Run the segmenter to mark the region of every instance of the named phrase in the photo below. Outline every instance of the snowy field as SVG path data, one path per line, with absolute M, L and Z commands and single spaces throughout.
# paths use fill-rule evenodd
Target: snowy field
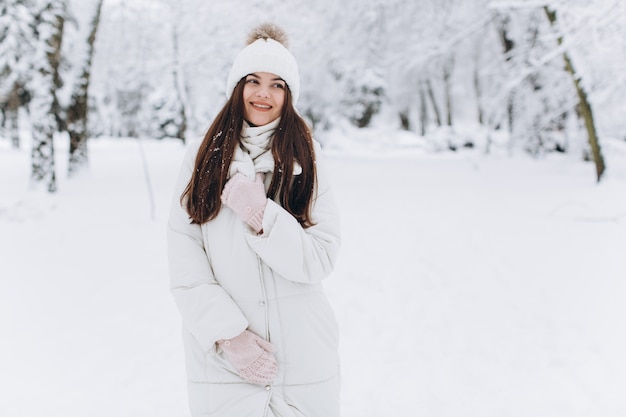
M 521 156 L 493 155 L 486 158 L 475 151 L 433 154 L 401 140 L 395 151 L 327 149 L 326 156 L 343 214 L 344 245 L 340 262 L 326 285 L 342 329 L 343 417 L 624 417 L 626 408 L 626 142 L 611 141 L 604 144 L 609 170 L 603 183 L 595 184 L 593 166 L 572 156 L 552 155 L 538 161 Z M 75 181 L 64 178 L 67 143 L 57 142 L 59 192 L 52 196 L 28 191 L 29 151 L 13 151 L 3 139 L 0 147 L 0 417 L 181 417 L 188 416 L 179 317 L 169 293 L 165 247 L 165 225 L 172 187 L 185 148 L 177 141 L 91 140 L 91 171 Z

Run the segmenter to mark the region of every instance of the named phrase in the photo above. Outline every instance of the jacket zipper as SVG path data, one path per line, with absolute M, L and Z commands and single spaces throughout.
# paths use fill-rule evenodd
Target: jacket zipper
M 270 342 L 269 321 L 269 317 L 268 302 L 267 293 L 264 280 L 264 276 L 262 267 L 262 263 L 260 258 L 257 254 L 257 260 L 259 272 L 259 276 L 263 297 L 263 303 L 265 318 L 265 339 Z M 272 396 L 273 384 L 270 384 L 265 387 L 269 387 L 267 398 L 264 411 L 264 417 L 267 417 L 269 412 L 269 404 Z
M 268 298 L 264 280 L 264 276 L 262 267 L 262 263 L 260 258 L 257 254 L 257 261 L 259 272 L 259 277 L 262 291 L 263 299 L 263 303 L 265 319 L 265 339 L 270 342 L 269 321 Z

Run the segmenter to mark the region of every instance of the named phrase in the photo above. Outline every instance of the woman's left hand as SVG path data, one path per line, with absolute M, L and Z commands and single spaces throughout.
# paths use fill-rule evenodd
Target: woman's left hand
M 257 172 L 255 181 L 253 181 L 241 173 L 237 173 L 226 183 L 221 196 L 221 201 L 232 210 L 254 230 L 259 234 L 262 230 L 262 222 L 267 200 L 264 183 L 265 174 Z

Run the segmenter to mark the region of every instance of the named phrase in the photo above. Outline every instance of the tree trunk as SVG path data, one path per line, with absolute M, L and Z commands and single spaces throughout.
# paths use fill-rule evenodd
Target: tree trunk
M 509 37 L 508 29 L 509 21 L 508 17 L 503 17 L 499 22 L 499 24 L 497 28 L 498 36 L 501 42 L 506 63 L 511 61 L 511 52 L 515 46 L 515 42 Z M 512 138 L 515 120 L 514 91 L 511 91 L 507 98 L 507 117 L 508 131 Z
M 59 117 L 59 105 L 56 93 L 61 84 L 58 69 L 60 61 L 60 54 L 62 41 L 65 10 L 65 3 L 61 1 L 50 1 L 36 18 L 36 35 L 42 51 L 35 61 L 37 66 L 33 74 L 33 98 L 31 102 L 32 130 L 33 145 L 31 152 L 31 180 L 34 186 L 40 184 L 45 186 L 48 192 L 55 193 L 57 189 L 55 168 L 53 136 L 58 129 Z
M 428 112 L 426 94 L 424 90 L 424 83 L 421 79 L 418 85 L 419 100 L 420 104 L 420 112 L 419 116 L 420 124 L 420 132 L 421 136 L 425 136 L 427 128 L 428 120 Z
M 411 127 L 409 116 L 409 111 L 407 110 L 403 110 L 399 112 L 399 116 L 401 124 L 401 128 L 406 131 L 409 131 Z
M 454 65 L 454 56 L 450 56 L 444 64 L 443 67 L 443 76 L 445 97 L 446 113 L 446 122 L 447 126 L 451 127 L 453 122 L 452 119 L 452 109 L 451 86 L 451 77 Z
M 8 96 L 5 109 L 5 127 L 7 134 L 9 137 L 13 148 L 17 149 L 20 147 L 19 130 L 19 124 L 18 119 L 20 103 L 19 90 L 19 84 L 15 83 Z
M 87 52 L 80 77 L 76 84 L 67 113 L 67 125 L 70 141 L 69 149 L 68 176 L 72 177 L 88 164 L 88 153 L 87 144 L 88 136 L 87 132 L 88 126 L 88 93 L 95 40 L 99 24 L 103 0 L 99 0 L 94 17 L 92 21 L 90 34 L 87 40 Z
M 606 168 L 600 145 L 595 126 L 591 104 L 588 99 L 587 95 L 580 81 L 580 77 L 576 73 L 571 60 L 566 51 L 563 55 L 567 72 L 571 75 L 579 100 L 580 111 L 584 120 L 588 136 L 588 140 L 590 145 L 596 169 L 597 181 L 599 182 Z M 551 25 L 554 25 L 557 19 L 555 11 L 544 5 L 544 10 Z M 563 37 L 559 35 L 557 39 L 559 45 L 563 44 Z
M 482 90 L 480 82 L 480 76 L 477 62 L 473 71 L 473 84 L 476 96 L 477 113 L 478 121 L 481 126 L 484 125 L 484 111 L 482 101 L 483 99 L 482 94 Z
M 442 123 L 440 111 L 435 97 L 431 82 L 428 80 L 426 80 L 426 86 L 428 97 L 430 100 L 432 105 L 436 120 L 437 126 L 440 127 L 442 126 Z
M 174 59 L 173 68 L 173 72 L 174 84 L 178 101 L 180 105 L 179 114 L 181 120 L 178 126 L 177 133 L 177 137 L 181 139 L 185 144 L 186 140 L 187 120 L 187 110 L 186 112 L 187 103 L 186 84 L 184 79 L 178 42 L 178 34 L 175 26 L 172 30 L 173 52 Z

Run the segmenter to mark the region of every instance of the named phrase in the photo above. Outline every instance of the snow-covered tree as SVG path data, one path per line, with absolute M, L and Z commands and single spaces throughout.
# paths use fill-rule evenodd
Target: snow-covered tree
M 484 0 L 447 0 L 443 1 L 427 0 L 416 2 L 401 0 L 394 0 L 384 3 L 388 29 L 385 52 L 390 84 L 388 89 L 389 105 L 406 128 L 418 131 L 424 136 L 433 129 L 438 129 L 443 126 L 448 130 L 453 128 L 457 121 L 469 118 L 467 108 L 476 103 L 469 103 L 467 97 L 471 94 L 473 82 L 467 71 L 472 65 L 476 68 L 476 56 L 470 53 L 473 39 L 482 39 L 481 52 L 493 47 L 492 43 L 486 42 L 483 37 L 491 19 Z M 449 135 L 447 142 L 438 145 L 454 148 L 458 146 Z
M 516 45 L 508 54 L 510 79 L 508 84 L 513 94 L 512 108 L 513 138 L 524 142 L 527 149 L 534 153 L 549 150 L 567 151 L 569 147 L 580 148 L 574 141 L 570 141 L 570 136 L 582 136 L 588 139 L 588 152 L 596 165 L 596 173 L 599 180 L 604 170 L 604 163 L 601 153 L 593 110 L 595 90 L 609 78 L 613 89 L 624 91 L 626 87 L 624 77 L 606 76 L 613 71 L 614 76 L 623 71 L 608 70 L 603 63 L 616 59 L 623 64 L 626 60 L 624 50 L 625 40 L 618 35 L 625 32 L 619 20 L 624 18 L 623 4 L 615 0 L 591 3 L 554 1 L 545 7 L 541 4 L 505 1 L 494 3 L 493 7 L 508 15 L 517 26 L 517 33 L 510 33 Z M 580 119 L 584 128 L 578 127 L 573 135 L 568 131 L 572 125 L 569 119 Z M 598 41 L 598 33 L 608 33 L 611 40 L 610 47 Z
M 511 11 L 510 19 L 511 23 L 506 33 L 507 39 L 512 39 L 514 46 L 508 50 L 506 65 L 508 77 L 508 89 L 501 91 L 508 94 L 507 101 L 509 128 L 514 142 L 534 154 L 555 150 L 564 150 L 564 145 L 558 132 L 562 130 L 562 123 L 573 103 L 574 92 L 571 88 L 561 60 L 553 59 L 553 52 L 558 46 L 554 38 L 550 33 L 550 25 L 540 7 L 524 10 Z
M 177 25 L 172 25 L 172 40 L 173 52 L 172 75 L 174 87 L 174 103 L 172 115 L 159 125 L 167 136 L 179 138 L 186 142 L 187 116 L 189 110 L 188 89 L 183 66 L 181 60 L 181 52 L 179 32 Z
M 30 58 L 33 50 L 33 39 L 32 22 L 33 16 L 30 10 L 32 1 L 26 0 L 3 0 L 0 4 L 0 108 L 2 112 L 2 125 L 7 135 L 11 140 L 13 147 L 19 148 L 18 110 L 28 102 L 29 93 L 25 88 L 29 75 L 29 71 L 32 65 Z
M 32 126 L 31 175 L 32 185 L 43 185 L 50 193 L 57 190 L 55 166 L 53 136 L 58 129 L 59 115 L 60 111 L 57 96 L 57 92 L 61 85 L 59 74 L 60 55 L 63 36 L 66 3 L 62 0 L 40 0 L 35 5 L 34 23 L 36 46 L 33 59 L 34 65 L 29 88 L 33 95 L 30 104 L 30 110 Z
M 569 51 L 565 50 L 563 54 L 565 69 L 572 78 L 573 82 L 578 98 L 578 110 L 584 122 L 592 157 L 596 167 L 596 173 L 597 179 L 599 182 L 606 168 L 596 127 L 596 123 L 590 100 L 582 73 L 577 72 Z M 560 28 L 560 21 L 557 15 L 557 10 L 559 6 L 545 6 L 544 10 L 547 17 L 553 27 Z M 613 3 L 609 9 L 604 11 L 604 24 L 611 23 L 610 13 L 617 9 L 617 3 Z M 563 46 L 566 42 L 565 33 L 562 29 L 557 34 L 557 41 L 559 46 Z
M 90 89 L 91 95 L 89 128 L 92 135 L 133 136 L 153 135 L 159 129 L 154 127 L 169 117 L 158 114 L 161 110 L 169 112 L 169 107 L 162 104 L 170 103 L 174 86 L 172 72 L 171 32 L 167 24 L 170 9 L 161 3 L 139 4 L 132 3 L 110 4 L 104 2 L 99 32 L 95 45 L 95 54 L 92 67 Z
M 103 0 L 98 0 L 90 5 L 94 6 L 89 14 L 91 18 L 88 25 L 84 18 L 80 23 L 85 24 L 89 30 L 78 33 L 84 33 L 85 39 L 81 38 L 77 41 L 84 44 L 83 53 L 78 54 L 72 69 L 75 75 L 72 81 L 70 100 L 65 111 L 66 117 L 66 124 L 70 142 L 69 150 L 68 173 L 71 177 L 85 167 L 88 161 L 87 141 L 88 137 L 87 127 L 88 123 L 88 95 L 91 76 L 91 67 L 94 51 L 94 44 L 99 24 Z

